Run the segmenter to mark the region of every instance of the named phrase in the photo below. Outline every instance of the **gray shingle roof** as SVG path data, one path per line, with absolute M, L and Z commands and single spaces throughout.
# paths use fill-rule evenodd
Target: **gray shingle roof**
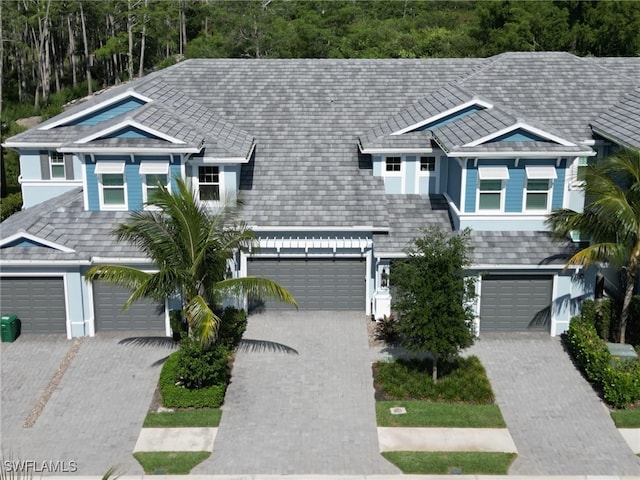
M 410 141 L 430 142 L 430 132 L 418 132 L 395 138 L 387 135 L 476 97 L 496 105 L 491 120 L 506 126 L 508 119 L 524 118 L 570 140 L 590 139 L 589 123 L 610 108 L 612 119 L 628 100 L 613 105 L 640 80 L 631 74 L 638 61 L 605 60 L 581 59 L 565 53 L 515 53 L 484 59 L 338 60 L 247 60 L 225 59 L 186 61 L 105 93 L 64 113 L 63 118 L 131 89 L 152 99 L 153 103 L 124 115 L 193 141 L 204 136 L 206 156 L 238 154 L 256 149 L 250 162 L 242 167 L 240 189 L 246 203 L 242 214 L 250 224 L 265 227 L 347 227 L 368 225 L 380 232 L 374 236 L 376 252 L 399 252 L 428 223 L 452 228 L 441 197 L 425 198 L 413 195 L 385 195 L 382 178 L 372 176 L 370 156 L 358 154 L 358 138 L 373 146 L 408 147 Z M 115 224 L 125 219 L 127 212 L 83 212 L 82 192 L 75 191 L 47 204 L 31 208 L 2 223 L 2 238 L 21 228 L 77 250 L 72 254 L 49 251 L 49 257 L 86 258 L 90 255 L 113 256 L 139 255 L 134 248 L 116 245 L 109 233 Z M 519 232 L 512 235 L 495 232 L 476 232 L 479 263 L 498 263 L 518 253 L 528 262 L 539 262 L 552 248 L 549 237 L 538 232 Z M 70 142 L 77 135 L 85 135 L 94 127 L 66 127 L 45 131 L 33 129 L 9 140 Z M 452 145 L 460 145 L 466 132 L 454 130 L 458 121 L 470 128 L 479 111 L 441 128 L 450 132 Z M 488 150 L 542 148 L 535 142 L 498 142 L 482 146 Z M 41 248 L 11 248 L 18 258 L 28 258 Z M 521 252 L 515 236 L 530 248 L 530 253 Z M 617 130 L 630 123 L 625 118 L 611 125 Z M 105 139 L 97 142 L 128 144 L 130 140 Z M 550 151 L 558 147 L 542 142 Z M 480 123 L 474 135 L 483 133 Z M 627 134 L 640 139 L 640 132 Z
M 474 249 L 472 256 L 474 265 L 515 265 L 532 266 L 555 265 L 562 266 L 576 251 L 575 246 L 569 242 L 558 242 L 554 240 L 549 232 L 522 231 L 518 232 L 490 231 L 471 231 L 471 243 Z
M 629 147 L 640 148 L 640 86 L 623 97 L 621 101 L 617 103 L 593 122 L 592 126 L 595 132 L 605 135 L 609 138 Z

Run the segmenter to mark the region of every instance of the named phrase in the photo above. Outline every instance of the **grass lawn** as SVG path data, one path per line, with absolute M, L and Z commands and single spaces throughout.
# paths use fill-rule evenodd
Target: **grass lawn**
M 211 452 L 137 452 L 133 454 L 136 459 L 142 466 L 146 474 L 160 473 L 171 474 L 188 474 L 191 469 L 203 461 L 211 455 Z
M 377 400 L 429 400 L 435 402 L 485 404 L 492 404 L 494 400 L 494 395 L 484 368 L 477 357 L 472 356 L 465 358 L 460 358 L 454 362 L 444 364 L 439 366 L 439 378 L 436 384 L 431 380 L 431 361 L 412 359 L 408 360 L 402 359 L 387 363 L 383 362 L 374 363 L 374 384 Z
M 479 428 L 506 428 L 498 405 L 477 405 L 457 404 L 435 403 L 423 401 L 404 401 L 394 400 L 376 402 L 377 426 L 388 427 L 446 427 Z M 393 415 L 389 412 L 391 407 L 405 407 L 408 414 Z
M 511 464 L 516 455 L 512 453 L 478 452 L 383 452 L 382 454 L 385 458 L 398 467 L 406 474 L 446 474 L 452 472 L 452 468 L 462 469 L 461 474 L 473 474 L 506 475 Z
M 157 413 L 151 412 L 147 414 L 143 426 L 147 428 L 152 427 L 163 427 L 167 428 L 178 427 L 218 427 L 221 415 L 221 410 L 217 408 L 200 408 L 202 409 L 184 410 L 180 410 L 173 412 L 161 412 Z
M 638 409 L 622 410 L 611 412 L 611 416 L 617 428 L 640 428 L 640 408 L 636 408 Z

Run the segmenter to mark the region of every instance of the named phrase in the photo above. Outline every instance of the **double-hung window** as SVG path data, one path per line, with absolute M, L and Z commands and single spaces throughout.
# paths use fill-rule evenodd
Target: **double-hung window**
M 219 167 L 215 166 L 198 166 L 198 173 L 199 197 L 200 201 L 216 201 L 220 199 L 220 182 Z
M 393 156 L 395 157 L 386 157 L 385 162 L 385 168 L 386 172 L 400 172 L 402 163 L 401 162 L 401 157 L 397 156 Z
M 153 161 L 145 161 L 143 160 L 140 165 L 140 173 L 143 178 L 143 202 L 148 203 L 159 190 L 160 185 L 170 188 L 168 184 L 169 164 L 168 162 Z
M 428 157 L 421 157 L 420 160 L 420 171 L 423 172 L 434 172 L 435 170 L 436 161 L 435 157 L 431 156 L 426 156 Z
M 551 193 L 553 184 L 553 180 L 557 178 L 555 167 L 551 166 L 526 166 L 526 183 L 524 203 L 524 211 L 538 211 L 545 212 L 550 210 L 551 204 Z
M 509 177 L 507 166 L 480 166 L 478 169 L 478 211 L 501 211 L 504 209 L 505 192 L 505 184 Z
M 66 178 L 64 154 L 59 152 L 53 151 L 49 151 L 50 171 L 50 179 L 64 179 Z
M 124 171 L 124 162 L 98 162 L 96 166 L 95 171 L 99 178 L 99 185 L 101 208 L 108 210 L 121 210 L 127 208 L 126 189 L 126 185 Z

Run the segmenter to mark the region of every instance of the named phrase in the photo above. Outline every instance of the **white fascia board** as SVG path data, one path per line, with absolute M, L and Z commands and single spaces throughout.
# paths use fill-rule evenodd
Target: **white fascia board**
M 516 130 L 521 129 L 531 133 L 564 146 L 577 146 L 577 145 L 562 138 L 526 124 L 522 122 L 517 122 L 513 125 L 505 128 L 486 136 L 463 145 L 465 147 L 470 147 L 477 146 Z
M 132 127 L 146 132 L 154 136 L 178 145 L 185 145 L 186 142 L 165 134 L 155 129 L 151 128 L 131 119 L 127 119 L 112 126 L 75 141 L 74 144 L 84 144 L 99 138 L 127 127 Z
M 60 148 L 57 150 L 62 153 L 81 153 L 104 154 L 142 154 L 146 153 L 150 154 L 169 153 L 180 154 L 185 153 L 190 154 L 198 153 L 202 150 L 197 147 L 160 147 L 156 148 L 142 147 L 98 147 L 87 145 L 89 146 L 76 146 Z
M 513 151 L 493 152 L 482 151 L 478 152 L 469 151 L 459 152 L 452 151 L 447 153 L 447 156 L 452 157 L 463 157 L 486 158 L 494 159 L 495 158 L 548 158 L 571 157 L 586 156 L 591 157 L 597 155 L 597 152 L 590 150 L 589 152 L 585 152 L 543 151 L 537 151 L 525 152 L 514 150 Z
M 15 260 L 12 259 L 8 260 L 0 260 L 0 266 L 34 266 L 32 265 L 41 266 L 86 266 L 91 264 L 88 261 L 78 260 Z M 60 276 L 60 273 L 55 273 L 57 274 L 45 275 L 48 276 Z M 39 273 L 35 276 L 45 276 Z M 4 274 L 6 272 L 0 272 Z
M 128 90 L 109 99 L 82 110 L 74 114 L 55 121 L 44 126 L 37 128 L 40 130 L 48 130 L 66 124 L 75 120 L 81 118 L 126 98 L 133 97 L 138 99 L 146 103 L 151 103 L 153 100 L 132 90 Z
M 316 226 L 312 227 L 292 226 L 252 226 L 251 229 L 256 232 L 267 231 L 271 231 L 278 232 L 282 231 L 287 232 L 301 232 L 332 231 L 343 231 L 366 232 L 384 232 L 388 231 L 388 228 L 375 228 L 372 226 L 356 226 L 344 227 L 332 226 L 320 227 Z
M 466 268 L 469 270 L 523 270 L 521 271 L 530 270 L 554 270 L 561 271 L 565 269 L 565 265 L 561 264 L 543 265 L 512 264 L 473 264 Z
M 64 144 L 60 142 L 6 142 L 1 144 L 4 148 L 21 148 L 38 149 L 42 148 L 49 149 L 57 149 Z
M 91 257 L 90 264 L 98 264 L 102 265 L 107 264 L 138 264 L 153 263 L 153 261 L 146 257 L 135 258 L 135 257 L 128 258 L 124 257 Z
M 22 231 L 23 232 L 18 232 L 0 241 L 0 247 L 8 244 L 16 240 L 22 239 L 34 242 L 43 245 L 47 247 L 52 248 L 65 253 L 72 253 L 76 251 L 70 248 L 45 239 L 41 238 L 29 233 Z
M 196 159 L 192 158 L 187 161 L 187 165 L 195 165 L 218 164 L 231 164 L 248 163 L 250 158 L 240 157 L 221 157 L 219 158 L 215 157 L 206 156 Z
M 399 252 L 395 251 L 396 252 L 376 252 L 374 256 L 374 258 L 379 259 L 377 260 L 386 259 L 396 259 L 407 258 L 407 254 L 403 252 Z
M 398 155 L 407 154 L 412 154 L 433 153 L 433 147 L 426 147 L 424 148 L 360 148 L 361 153 L 366 154 L 394 154 Z
M 403 134 L 421 127 L 425 125 L 436 121 L 475 105 L 481 106 L 488 109 L 493 108 L 493 105 L 487 102 L 477 99 L 472 99 L 457 106 L 421 121 L 415 124 L 392 133 L 391 135 L 401 135 Z

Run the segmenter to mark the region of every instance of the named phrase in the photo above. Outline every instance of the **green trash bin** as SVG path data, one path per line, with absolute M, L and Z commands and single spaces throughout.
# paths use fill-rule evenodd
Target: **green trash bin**
M 0 317 L 0 337 L 2 342 L 11 342 L 15 341 L 19 334 L 20 321 L 16 315 L 4 315 Z

